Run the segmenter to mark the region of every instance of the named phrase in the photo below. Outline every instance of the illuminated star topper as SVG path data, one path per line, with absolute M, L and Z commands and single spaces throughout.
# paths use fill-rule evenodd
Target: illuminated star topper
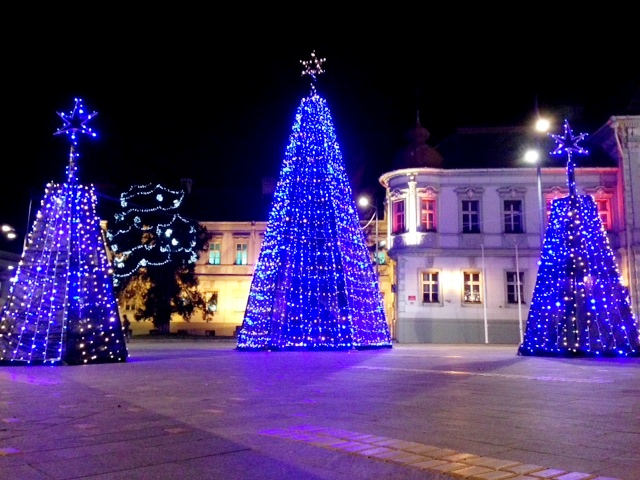
M 322 64 L 327 60 L 324 58 L 317 58 L 314 50 L 311 54 L 311 60 L 300 60 L 301 64 L 305 67 L 302 72 L 302 76 L 307 75 L 311 76 L 314 82 L 316 80 L 316 76 L 325 72 L 322 68 Z
M 560 155 L 558 154 L 566 153 L 568 157 L 571 157 L 572 152 L 579 154 L 588 154 L 588 151 L 577 144 L 588 135 L 584 133 L 574 137 L 568 121 L 565 119 L 564 126 L 564 134 L 563 136 L 556 134 L 548 134 L 554 138 L 557 144 L 556 148 L 550 153 L 553 155 Z
M 68 115 L 60 112 L 56 112 L 64 122 L 64 126 L 58 129 L 53 135 L 63 134 L 63 133 L 68 135 L 73 145 L 77 145 L 79 138 L 78 133 L 86 134 L 95 137 L 96 133 L 91 130 L 86 124 L 99 113 L 96 112 L 88 113 L 84 110 L 82 99 L 75 98 L 75 105 L 73 111 Z

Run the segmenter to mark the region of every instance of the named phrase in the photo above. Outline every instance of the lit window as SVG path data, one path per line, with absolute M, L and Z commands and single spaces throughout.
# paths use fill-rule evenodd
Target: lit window
M 552 205 L 553 199 L 546 198 L 548 199 L 545 200 L 546 210 L 545 208 L 546 215 L 545 219 L 548 224 L 548 222 L 551 216 Z
M 422 303 L 439 303 L 439 276 L 438 272 L 423 272 L 421 281 L 422 285 Z
M 463 272 L 464 286 L 464 291 L 463 302 L 470 304 L 478 304 L 482 302 L 481 289 L 480 272 Z
M 554 192 L 553 196 L 547 197 L 545 198 L 546 212 L 546 223 L 548 223 L 551 217 L 553 208 L 554 208 L 553 202 L 559 198 L 563 198 L 561 192 Z
M 377 255 L 376 263 L 379 265 L 386 265 L 387 261 L 386 260 L 386 251 L 382 250 L 378 250 Z
M 210 243 L 209 248 L 209 264 L 216 265 L 221 265 L 221 246 L 220 242 L 213 242 L 215 243 Z
M 519 200 L 504 200 L 503 204 L 504 230 L 505 233 L 523 233 L 522 220 L 522 202 Z
M 236 254 L 235 265 L 247 265 L 248 261 L 248 246 L 246 241 L 239 241 L 236 245 Z
M 507 304 L 518 304 L 518 293 L 519 291 L 520 303 L 524 304 L 524 273 L 518 271 L 519 275 L 514 271 L 507 271 L 506 274 L 507 298 Z
M 480 233 L 479 204 L 479 200 L 462 200 L 461 204 L 462 222 L 462 233 Z
M 602 222 L 603 226 L 606 231 L 611 231 L 611 216 L 610 203 L 609 199 L 597 199 L 596 202 L 598 213 Z
M 405 232 L 405 204 L 404 200 L 401 200 L 392 202 L 392 204 L 393 233 L 396 234 Z
M 423 230 L 428 231 L 436 231 L 436 203 L 435 199 L 421 198 L 421 208 L 420 225 Z

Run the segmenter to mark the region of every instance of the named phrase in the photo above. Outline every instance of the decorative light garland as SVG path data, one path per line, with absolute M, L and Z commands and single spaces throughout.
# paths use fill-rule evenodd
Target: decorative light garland
M 306 349 L 313 350 L 391 347 L 392 343 L 373 262 L 366 246 L 329 109 L 325 100 L 318 95 L 313 84 L 311 94 L 302 100 L 296 114 L 275 192 L 259 257 L 255 270 L 245 313 L 237 344 L 238 350 L 259 350 Z M 323 72 L 321 65 L 324 59 L 317 59 L 314 52 L 310 62 L 302 62 L 306 69 L 303 73 L 314 77 Z
M 165 265 L 173 260 L 174 255 L 178 253 L 186 257 L 188 263 L 195 264 L 198 259 L 195 237 L 197 232 L 193 222 L 171 211 L 179 210 L 184 198 L 185 192 L 168 189 L 160 185 L 147 184 L 131 186 L 128 191 L 121 194 L 120 203 L 125 210 L 116 214 L 113 229 L 108 229 L 107 236 L 111 249 L 114 253 L 114 286 L 120 285 L 124 278 L 130 277 L 142 268 Z M 152 214 L 168 216 L 169 220 L 165 222 L 150 222 L 148 217 Z M 190 234 L 190 240 L 184 245 L 176 235 L 186 233 Z M 153 235 L 153 241 L 145 243 L 139 241 L 146 233 Z M 122 228 L 123 223 L 127 228 Z
M 537 279 L 529 312 L 524 339 L 517 352 L 522 355 L 597 356 L 640 356 L 640 334 L 636 318 L 632 311 L 628 289 L 624 287 L 606 231 L 599 216 L 593 196 L 576 194 L 574 166 L 571 156 L 573 152 L 583 154 L 589 153 L 577 144 L 587 135 L 573 136 L 569 123 L 565 121 L 564 136 L 552 135 L 558 144 L 552 155 L 566 154 L 569 196 L 554 200 L 541 255 Z
M 86 114 L 80 99 L 75 99 L 75 106 L 70 115 L 58 113 L 66 124 L 54 134 L 67 134 L 71 142 L 69 163 L 66 169 L 67 176 L 64 184 L 47 183 L 40 209 L 37 213 L 23 253 L 11 285 L 10 293 L 0 320 L 0 362 L 10 364 L 82 364 L 126 361 L 128 354 L 120 321 L 111 278 L 111 271 L 101 233 L 100 220 L 96 214 L 97 197 L 93 186 L 79 185 L 77 175 L 77 150 L 79 133 L 96 136 L 86 123 L 98 113 Z

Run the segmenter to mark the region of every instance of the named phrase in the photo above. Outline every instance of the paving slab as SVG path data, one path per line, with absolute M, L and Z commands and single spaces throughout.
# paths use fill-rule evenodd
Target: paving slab
M 516 345 L 402 345 L 380 350 L 248 352 L 236 351 L 234 340 L 134 338 L 128 345 L 130 356 L 126 363 L 71 366 L 0 366 L 0 479 L 5 480 L 61 480 L 82 478 L 92 480 L 202 478 L 357 480 L 388 478 L 419 479 L 476 478 L 481 479 L 524 478 L 638 480 L 628 475 L 636 470 L 640 439 L 640 419 L 636 412 L 640 386 L 640 358 L 621 359 L 518 357 Z M 622 434 L 625 441 L 610 441 Z

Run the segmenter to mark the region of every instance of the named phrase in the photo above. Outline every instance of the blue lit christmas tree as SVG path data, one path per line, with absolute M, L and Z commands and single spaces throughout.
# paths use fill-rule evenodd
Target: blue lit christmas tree
M 297 111 L 277 184 L 259 257 L 255 270 L 245 313 L 237 344 L 238 350 L 332 350 L 391 347 L 391 340 L 372 259 L 366 245 L 327 102 L 317 92 L 315 87 L 316 77 L 323 72 L 321 60 L 312 53 L 311 61 L 301 61 L 305 68 L 303 74 L 312 78 L 310 95 L 302 99 Z
M 70 115 L 58 113 L 65 124 L 53 135 L 66 134 L 71 143 L 69 163 L 66 169 L 66 184 L 48 183 L 45 193 L 14 277 L 9 298 L 3 310 L 0 322 L 0 360 L 1 364 L 32 365 L 44 364 L 69 365 L 126 361 L 128 354 L 118 313 L 100 221 L 96 214 L 97 197 L 93 186 L 79 185 L 77 176 L 78 142 L 81 135 L 96 136 L 87 123 L 98 113 L 86 113 L 80 99 L 75 99 L 75 106 Z
M 590 195 L 577 195 L 572 152 L 583 154 L 589 153 L 577 144 L 587 135 L 585 134 L 574 137 L 568 122 L 564 123 L 564 135 L 552 135 L 558 144 L 552 155 L 566 154 L 569 196 L 554 200 L 543 246 L 537 279 L 523 341 L 518 350 L 519 355 L 558 356 L 636 356 L 640 354 L 640 335 L 637 321 L 632 311 L 628 290 L 622 284 L 614 255 L 594 200 Z

